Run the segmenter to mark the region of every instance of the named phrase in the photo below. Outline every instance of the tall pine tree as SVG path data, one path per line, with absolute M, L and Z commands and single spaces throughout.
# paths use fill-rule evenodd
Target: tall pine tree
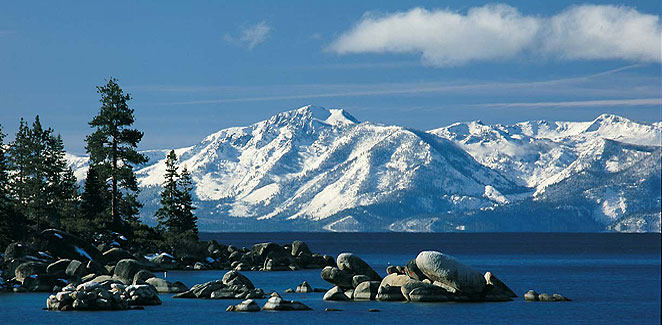
M 161 193 L 161 207 L 157 210 L 155 214 L 158 224 L 157 228 L 163 232 L 178 232 L 177 225 L 178 208 L 177 201 L 180 196 L 178 185 L 178 176 L 176 162 L 177 164 L 177 157 L 173 149 L 168 154 L 165 162 L 166 166 L 165 180 L 163 184 L 163 189 Z
M 67 217 L 73 217 L 77 214 L 78 194 L 73 173 L 66 163 L 63 143 L 60 136 L 55 134 L 52 128 L 43 129 L 38 115 L 30 128 L 23 119 L 21 119 L 18 131 L 9 151 L 10 155 L 10 164 L 13 171 L 10 183 L 12 193 L 16 199 L 17 208 L 27 216 L 32 233 L 36 233 L 48 227 L 60 227 L 62 218 Z
M 86 149 L 90 156 L 91 166 L 95 167 L 103 179 L 110 181 L 110 213 L 112 230 L 119 231 L 125 230 L 125 224 L 138 221 L 137 215 L 142 205 L 136 200 L 138 188 L 133 166 L 147 162 L 147 157 L 137 152 L 136 147 L 143 137 L 143 133 L 135 129 L 130 128 L 134 122 L 134 110 L 129 107 L 128 103 L 131 99 L 130 94 L 125 94 L 118 84 L 116 79 L 111 77 L 105 85 L 97 87 L 97 91 L 100 95 L 101 106 L 98 113 L 88 124 L 96 130 L 86 138 Z
M 193 205 L 191 193 L 193 189 L 193 184 L 190 172 L 187 169 L 185 165 L 182 170 L 179 182 L 180 187 L 177 200 L 179 213 L 178 220 L 179 218 L 179 226 L 182 232 L 186 234 L 193 240 L 198 241 L 198 233 L 197 218 L 193 212 L 196 209 Z
M 7 156 L 7 151 L 4 142 L 5 135 L 2 131 L 2 128 L 0 124 L 0 247 L 4 247 L 10 242 L 16 240 L 21 240 L 25 232 L 25 222 L 24 217 L 15 207 L 15 203 L 10 190 L 10 168 Z
M 85 183 L 81 197 L 81 215 L 82 223 L 88 225 L 88 228 L 95 230 L 104 229 L 108 229 L 110 225 L 110 206 L 109 201 L 110 193 L 107 182 L 99 173 L 97 166 L 91 165 L 88 170 Z

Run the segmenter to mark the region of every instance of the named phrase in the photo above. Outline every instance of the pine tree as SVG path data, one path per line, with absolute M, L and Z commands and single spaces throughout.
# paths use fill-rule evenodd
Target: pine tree
M 130 128 L 134 122 L 134 110 L 129 107 L 127 102 L 131 100 L 131 96 L 124 93 L 115 79 L 111 77 L 105 85 L 97 87 L 97 92 L 100 96 L 101 107 L 98 113 L 88 124 L 96 130 L 86 138 L 87 145 L 86 149 L 90 156 L 91 164 L 97 168 L 102 178 L 110 181 L 110 214 L 112 221 L 112 230 L 121 231 L 127 223 L 134 223 L 138 220 L 137 215 L 142 205 L 136 200 L 138 188 L 133 166 L 147 162 L 147 157 L 137 152 L 136 149 L 143 136 L 142 132 Z
M 15 207 L 15 203 L 10 190 L 10 167 L 7 155 L 7 151 L 4 142 L 5 135 L 2 131 L 2 128 L 0 124 L 0 247 L 4 247 L 11 241 L 24 239 L 22 237 L 25 233 L 25 222 L 24 217 Z
M 174 232 L 178 232 L 177 226 L 178 210 L 177 201 L 180 196 L 177 182 L 178 178 L 176 162 L 177 162 L 177 157 L 173 149 L 171 150 L 166 159 L 166 167 L 165 180 L 163 184 L 163 189 L 161 193 L 161 207 L 156 211 L 155 216 L 158 222 L 157 228 L 161 231 Z
M 108 185 L 99 173 L 97 166 L 90 166 L 87 173 L 84 188 L 81 197 L 81 218 L 85 224 L 89 225 L 89 228 L 96 230 L 109 228 L 110 214 L 110 207 L 109 202 L 110 192 L 108 188 Z
M 177 200 L 179 213 L 179 217 L 178 215 L 180 231 L 186 234 L 192 239 L 196 241 L 198 240 L 198 235 L 197 218 L 193 212 L 196 209 L 193 205 L 191 193 L 193 189 L 193 185 L 191 175 L 185 165 L 182 170 L 179 182 L 180 189 L 178 194 L 180 195 Z
M 11 178 L 10 186 L 12 193 L 17 200 L 17 209 L 26 215 L 33 234 L 38 232 L 47 227 L 59 227 L 63 217 L 75 216 L 77 212 L 78 198 L 77 187 L 71 169 L 67 167 L 62 139 L 59 135 L 55 136 L 52 128 L 43 129 L 38 115 L 30 129 L 22 118 L 21 119 L 18 132 L 10 148 L 10 158 L 11 166 L 14 171 Z

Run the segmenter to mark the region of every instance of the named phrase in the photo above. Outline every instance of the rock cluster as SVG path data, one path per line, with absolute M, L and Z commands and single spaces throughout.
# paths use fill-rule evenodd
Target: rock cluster
M 306 243 L 298 240 L 283 246 L 273 243 L 262 243 L 254 245 L 251 249 L 220 244 L 214 240 L 200 243 L 197 248 L 176 257 L 166 253 L 145 255 L 129 247 L 126 238 L 120 234 L 114 233 L 99 238 L 99 243 L 95 246 L 74 235 L 55 229 L 49 229 L 42 232 L 38 241 L 30 244 L 17 242 L 9 244 L 0 258 L 0 290 L 7 289 L 19 292 L 31 291 L 52 292 L 71 283 L 78 284 L 92 280 L 100 282 L 110 279 L 118 280 L 127 285 L 149 283 L 162 293 L 177 293 L 189 290 L 181 283 L 171 283 L 164 279 L 156 278 L 152 272 L 179 269 L 201 270 L 216 269 L 278 271 L 319 268 L 329 265 L 335 266 L 335 260 L 329 256 L 312 253 Z
M 524 299 L 527 301 L 551 302 L 557 302 L 570 301 L 572 300 L 560 294 L 556 293 L 551 295 L 546 293 L 543 293 L 539 294 L 534 290 L 528 290 L 524 295 Z
M 264 298 L 265 295 L 263 290 L 255 287 L 251 281 L 243 275 L 236 271 L 229 271 L 223 276 L 222 280 L 217 280 L 195 285 L 189 290 L 174 295 L 173 298 L 187 298 L 210 299 L 253 299 Z
M 275 311 L 302 311 L 311 310 L 311 308 L 300 302 L 294 301 L 284 300 L 279 294 L 274 292 L 266 302 L 262 308 L 262 310 Z M 243 312 L 255 312 L 260 311 L 260 308 L 255 301 L 251 299 L 248 299 L 237 305 L 232 305 L 227 307 L 226 311 Z
M 370 266 L 354 254 L 344 253 L 338 256 L 337 268 L 329 267 L 324 268 L 321 273 L 321 278 L 336 286 L 324 294 L 324 300 L 336 300 L 340 301 L 359 300 L 400 301 L 424 302 L 467 301 L 508 301 L 517 295 L 501 281 L 489 272 L 482 274 L 452 257 L 443 253 L 434 251 L 423 251 L 405 266 L 388 266 L 387 271 L 388 275 L 382 279 Z
M 50 296 L 47 300 L 47 310 L 65 311 L 82 310 L 90 311 L 103 310 L 122 310 L 127 309 L 131 306 L 160 305 L 161 301 L 155 289 L 150 285 L 131 285 L 127 286 L 117 281 L 110 280 L 102 283 L 92 281 L 83 283 L 77 286 L 70 284 L 66 286 L 59 292 Z

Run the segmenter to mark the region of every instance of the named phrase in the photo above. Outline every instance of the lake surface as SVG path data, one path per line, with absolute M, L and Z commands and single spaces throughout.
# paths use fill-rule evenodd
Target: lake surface
M 423 324 L 446 323 L 496 324 L 527 323 L 550 324 L 585 323 L 617 323 L 660 324 L 661 265 L 660 260 L 660 234 L 605 234 L 457 233 L 447 234 L 393 233 L 203 233 L 202 239 L 215 239 L 222 243 L 248 247 L 257 242 L 272 241 L 284 244 L 296 239 L 306 241 L 312 251 L 332 255 L 347 251 L 356 253 L 383 276 L 387 265 L 404 265 L 422 250 L 438 250 L 452 255 L 482 272 L 491 271 L 521 296 L 511 302 L 491 303 L 411 303 L 389 302 L 322 302 L 323 293 L 299 294 L 282 294 L 283 298 L 301 301 L 315 310 L 307 312 L 226 313 L 224 309 L 240 300 L 209 300 L 173 299 L 162 293 L 163 305 L 146 307 L 141 311 L 93 312 L 55 312 L 43 311 L 48 293 L 0 294 L 0 324 L 38 323 L 43 324 L 117 324 L 122 322 L 141 323 L 184 323 L 190 324 L 223 323 L 279 324 L 289 323 L 308 324 Z M 314 287 L 331 288 L 319 275 L 319 269 L 289 272 L 242 272 L 261 288 L 281 292 L 306 280 Z M 189 286 L 221 278 L 225 271 L 191 271 L 187 272 L 168 272 L 168 280 L 180 280 Z M 574 300 L 566 303 L 523 302 L 522 294 L 529 289 L 550 293 L 560 293 Z M 340 312 L 323 312 L 326 307 L 342 309 Z M 367 311 L 372 308 L 380 309 L 376 314 Z M 257 300 L 261 306 L 265 300 Z

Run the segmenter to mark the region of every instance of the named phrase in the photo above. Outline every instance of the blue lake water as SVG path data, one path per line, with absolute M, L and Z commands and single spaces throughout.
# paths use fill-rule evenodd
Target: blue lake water
M 490 303 L 426 303 L 374 302 L 322 302 L 323 293 L 299 294 L 282 294 L 284 298 L 301 301 L 311 307 L 313 311 L 293 312 L 226 313 L 224 309 L 240 300 L 208 300 L 174 299 L 162 293 L 163 305 L 147 307 L 141 311 L 95 312 L 55 312 L 43 311 L 48 293 L 0 294 L 0 324 L 38 323 L 43 324 L 82 323 L 97 324 L 125 322 L 136 323 L 185 323 L 189 324 L 224 323 L 279 324 L 289 323 L 396 324 L 469 323 L 475 324 L 518 323 L 557 324 L 578 323 L 617 323 L 660 324 L 661 265 L 660 260 L 660 234 L 586 234 L 454 233 L 450 234 L 392 233 L 233 233 L 210 234 L 201 234 L 202 239 L 215 239 L 223 243 L 249 247 L 254 243 L 268 241 L 287 243 L 296 239 L 306 241 L 313 251 L 333 255 L 348 251 L 355 252 L 383 276 L 387 265 L 403 265 L 423 250 L 438 250 L 453 255 L 482 272 L 491 271 L 521 296 L 512 302 Z M 331 288 L 319 277 L 319 269 L 290 272 L 242 272 L 261 288 L 281 292 L 306 280 L 314 287 Z M 168 280 L 180 280 L 189 286 L 221 278 L 225 271 L 194 271 L 190 272 L 168 272 Z M 522 294 L 529 289 L 550 293 L 560 293 L 574 299 L 566 303 L 535 303 L 523 301 Z M 339 308 L 341 312 L 324 312 L 326 307 Z M 372 308 L 380 309 L 376 314 L 367 311 Z M 260 305 L 266 300 L 257 300 Z

